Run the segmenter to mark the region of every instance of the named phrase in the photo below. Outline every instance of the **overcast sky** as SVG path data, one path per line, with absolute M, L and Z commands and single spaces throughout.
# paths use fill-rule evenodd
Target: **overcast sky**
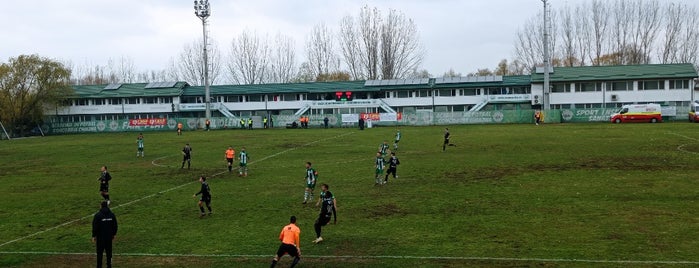
M 416 22 L 426 53 L 422 67 L 437 77 L 452 68 L 456 71 L 465 74 L 480 68 L 494 68 L 501 59 L 513 57 L 513 40 L 520 25 L 542 9 L 542 0 L 210 0 L 213 15 L 209 18 L 211 37 L 217 41 L 224 55 L 227 54 L 232 38 L 245 29 L 272 36 L 279 32 L 293 37 L 297 45 L 297 64 L 305 59 L 305 39 L 314 25 L 324 22 L 334 30 L 344 15 L 356 15 L 364 4 L 386 11 L 391 8 L 401 11 Z M 170 58 L 177 55 L 184 45 L 200 38 L 202 33 L 201 22 L 194 14 L 193 1 L 184 0 L 3 0 L 0 33 L 0 62 L 21 54 L 33 54 L 70 61 L 77 65 L 88 63 L 104 65 L 110 57 L 116 59 L 123 56 L 131 58 L 139 71 L 165 69 Z M 574 6 L 587 0 L 549 0 L 554 8 L 569 5 Z M 680 0 L 686 3 L 697 5 L 696 0 Z

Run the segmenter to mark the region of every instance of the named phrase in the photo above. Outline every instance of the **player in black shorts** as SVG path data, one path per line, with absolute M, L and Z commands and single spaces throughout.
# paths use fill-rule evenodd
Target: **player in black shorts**
M 102 166 L 101 169 L 101 175 L 99 179 L 98 177 L 98 181 L 100 181 L 100 188 L 99 190 L 101 195 L 108 205 L 110 204 L 109 187 L 109 182 L 112 178 L 108 171 L 106 166 Z
M 329 186 L 326 184 L 321 184 L 321 198 L 317 201 L 316 206 L 320 205 L 321 207 L 319 216 L 314 225 L 315 230 L 317 237 L 312 243 L 319 243 L 323 241 L 323 239 L 321 236 L 321 227 L 327 225 L 330 221 L 332 216 L 334 215 L 334 224 L 337 224 L 336 201 L 334 195 L 328 190 Z
M 389 166 L 389 168 L 385 176 L 384 183 L 387 183 L 389 175 L 392 174 L 394 179 L 397 178 L 397 167 L 400 163 L 399 159 L 395 156 L 395 152 L 391 152 L 391 157 L 388 162 Z
M 201 183 L 201 190 L 192 196 L 195 197 L 200 194 L 202 195 L 198 203 L 199 208 L 201 212 L 200 218 L 205 216 L 205 211 L 203 205 L 204 203 L 208 209 L 209 213 L 207 214 L 211 215 L 212 213 L 211 202 L 211 191 L 209 186 L 207 182 L 206 181 L 206 176 L 202 176 L 198 179 Z
M 280 258 L 286 254 L 288 254 L 294 258 L 294 259 L 291 265 L 292 268 L 299 263 L 301 254 L 300 245 L 300 230 L 296 224 L 296 217 L 291 215 L 289 224 L 283 227 L 280 233 L 279 238 L 282 244 L 280 246 L 271 264 L 271 268 L 275 267 Z
M 445 151 L 447 145 L 450 145 L 450 133 L 448 128 L 445 128 L 444 139 L 443 147 L 443 151 Z
M 187 143 L 183 149 L 182 148 L 183 159 L 181 169 L 185 168 L 184 167 L 185 162 L 187 162 L 187 166 L 189 170 L 191 166 L 191 155 L 192 149 L 188 143 Z

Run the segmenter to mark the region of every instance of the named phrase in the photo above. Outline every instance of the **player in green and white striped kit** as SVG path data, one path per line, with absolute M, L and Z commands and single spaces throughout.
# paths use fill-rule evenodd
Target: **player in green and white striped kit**
M 385 164 L 385 160 L 383 157 L 381 152 L 377 152 L 375 162 L 375 185 L 384 184 L 383 180 L 382 178 Z
M 395 139 L 394 142 L 394 150 L 395 152 L 398 148 L 398 144 L 401 138 L 401 133 L 399 128 L 396 133 Z
M 311 162 L 306 162 L 306 174 L 305 178 L 306 182 L 306 186 L 304 194 L 304 199 L 303 204 L 306 204 L 309 200 L 313 201 L 313 193 L 317 180 L 318 173 L 312 166 Z
M 139 154 L 143 159 L 144 155 L 144 140 L 142 132 L 141 134 L 140 132 L 137 138 L 137 146 L 138 148 L 137 153 L 137 157 L 139 157 Z
M 239 176 L 242 176 L 247 177 L 248 173 L 247 163 L 249 158 L 247 153 L 245 147 L 242 147 L 239 156 Z
M 387 155 L 389 147 L 390 147 L 386 140 L 385 139 L 381 145 L 380 143 L 379 152 L 381 153 L 382 157 L 385 157 Z

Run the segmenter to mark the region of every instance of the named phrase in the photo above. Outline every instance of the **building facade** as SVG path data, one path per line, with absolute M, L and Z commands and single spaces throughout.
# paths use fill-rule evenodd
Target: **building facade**
M 541 109 L 544 94 L 549 94 L 551 109 L 615 108 L 625 104 L 644 103 L 658 103 L 666 106 L 689 107 L 696 97 L 695 80 L 699 75 L 692 64 L 654 64 L 650 65 L 581 67 L 557 67 L 550 76 L 551 87 L 548 93 L 543 91 L 543 74 L 537 73 L 530 75 L 411 79 L 245 85 L 211 85 L 211 107 L 214 117 L 230 118 L 275 115 L 325 115 L 371 113 L 402 113 L 407 114 L 425 112 L 435 113 Z M 204 118 L 204 86 L 191 86 L 184 82 L 146 83 L 74 86 L 75 94 L 62 104 L 46 112 L 54 122 L 72 122 L 156 118 Z

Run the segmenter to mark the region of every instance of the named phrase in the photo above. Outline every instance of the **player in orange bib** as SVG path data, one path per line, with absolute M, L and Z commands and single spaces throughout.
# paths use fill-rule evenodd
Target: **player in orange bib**
M 226 157 L 229 173 L 232 172 L 233 163 L 235 156 L 235 151 L 232 146 L 229 146 L 227 150 L 225 152 L 225 159 Z
M 182 123 L 178 123 L 177 126 L 177 135 L 179 135 L 177 136 L 182 135 L 183 124 Z
M 283 227 L 280 233 L 279 238 L 282 243 L 279 248 L 272 262 L 270 267 L 275 267 L 280 258 L 284 255 L 287 254 L 295 258 L 294 259 L 290 267 L 295 267 L 299 263 L 301 254 L 300 245 L 300 229 L 296 225 L 296 217 L 291 215 L 290 220 L 290 224 Z

